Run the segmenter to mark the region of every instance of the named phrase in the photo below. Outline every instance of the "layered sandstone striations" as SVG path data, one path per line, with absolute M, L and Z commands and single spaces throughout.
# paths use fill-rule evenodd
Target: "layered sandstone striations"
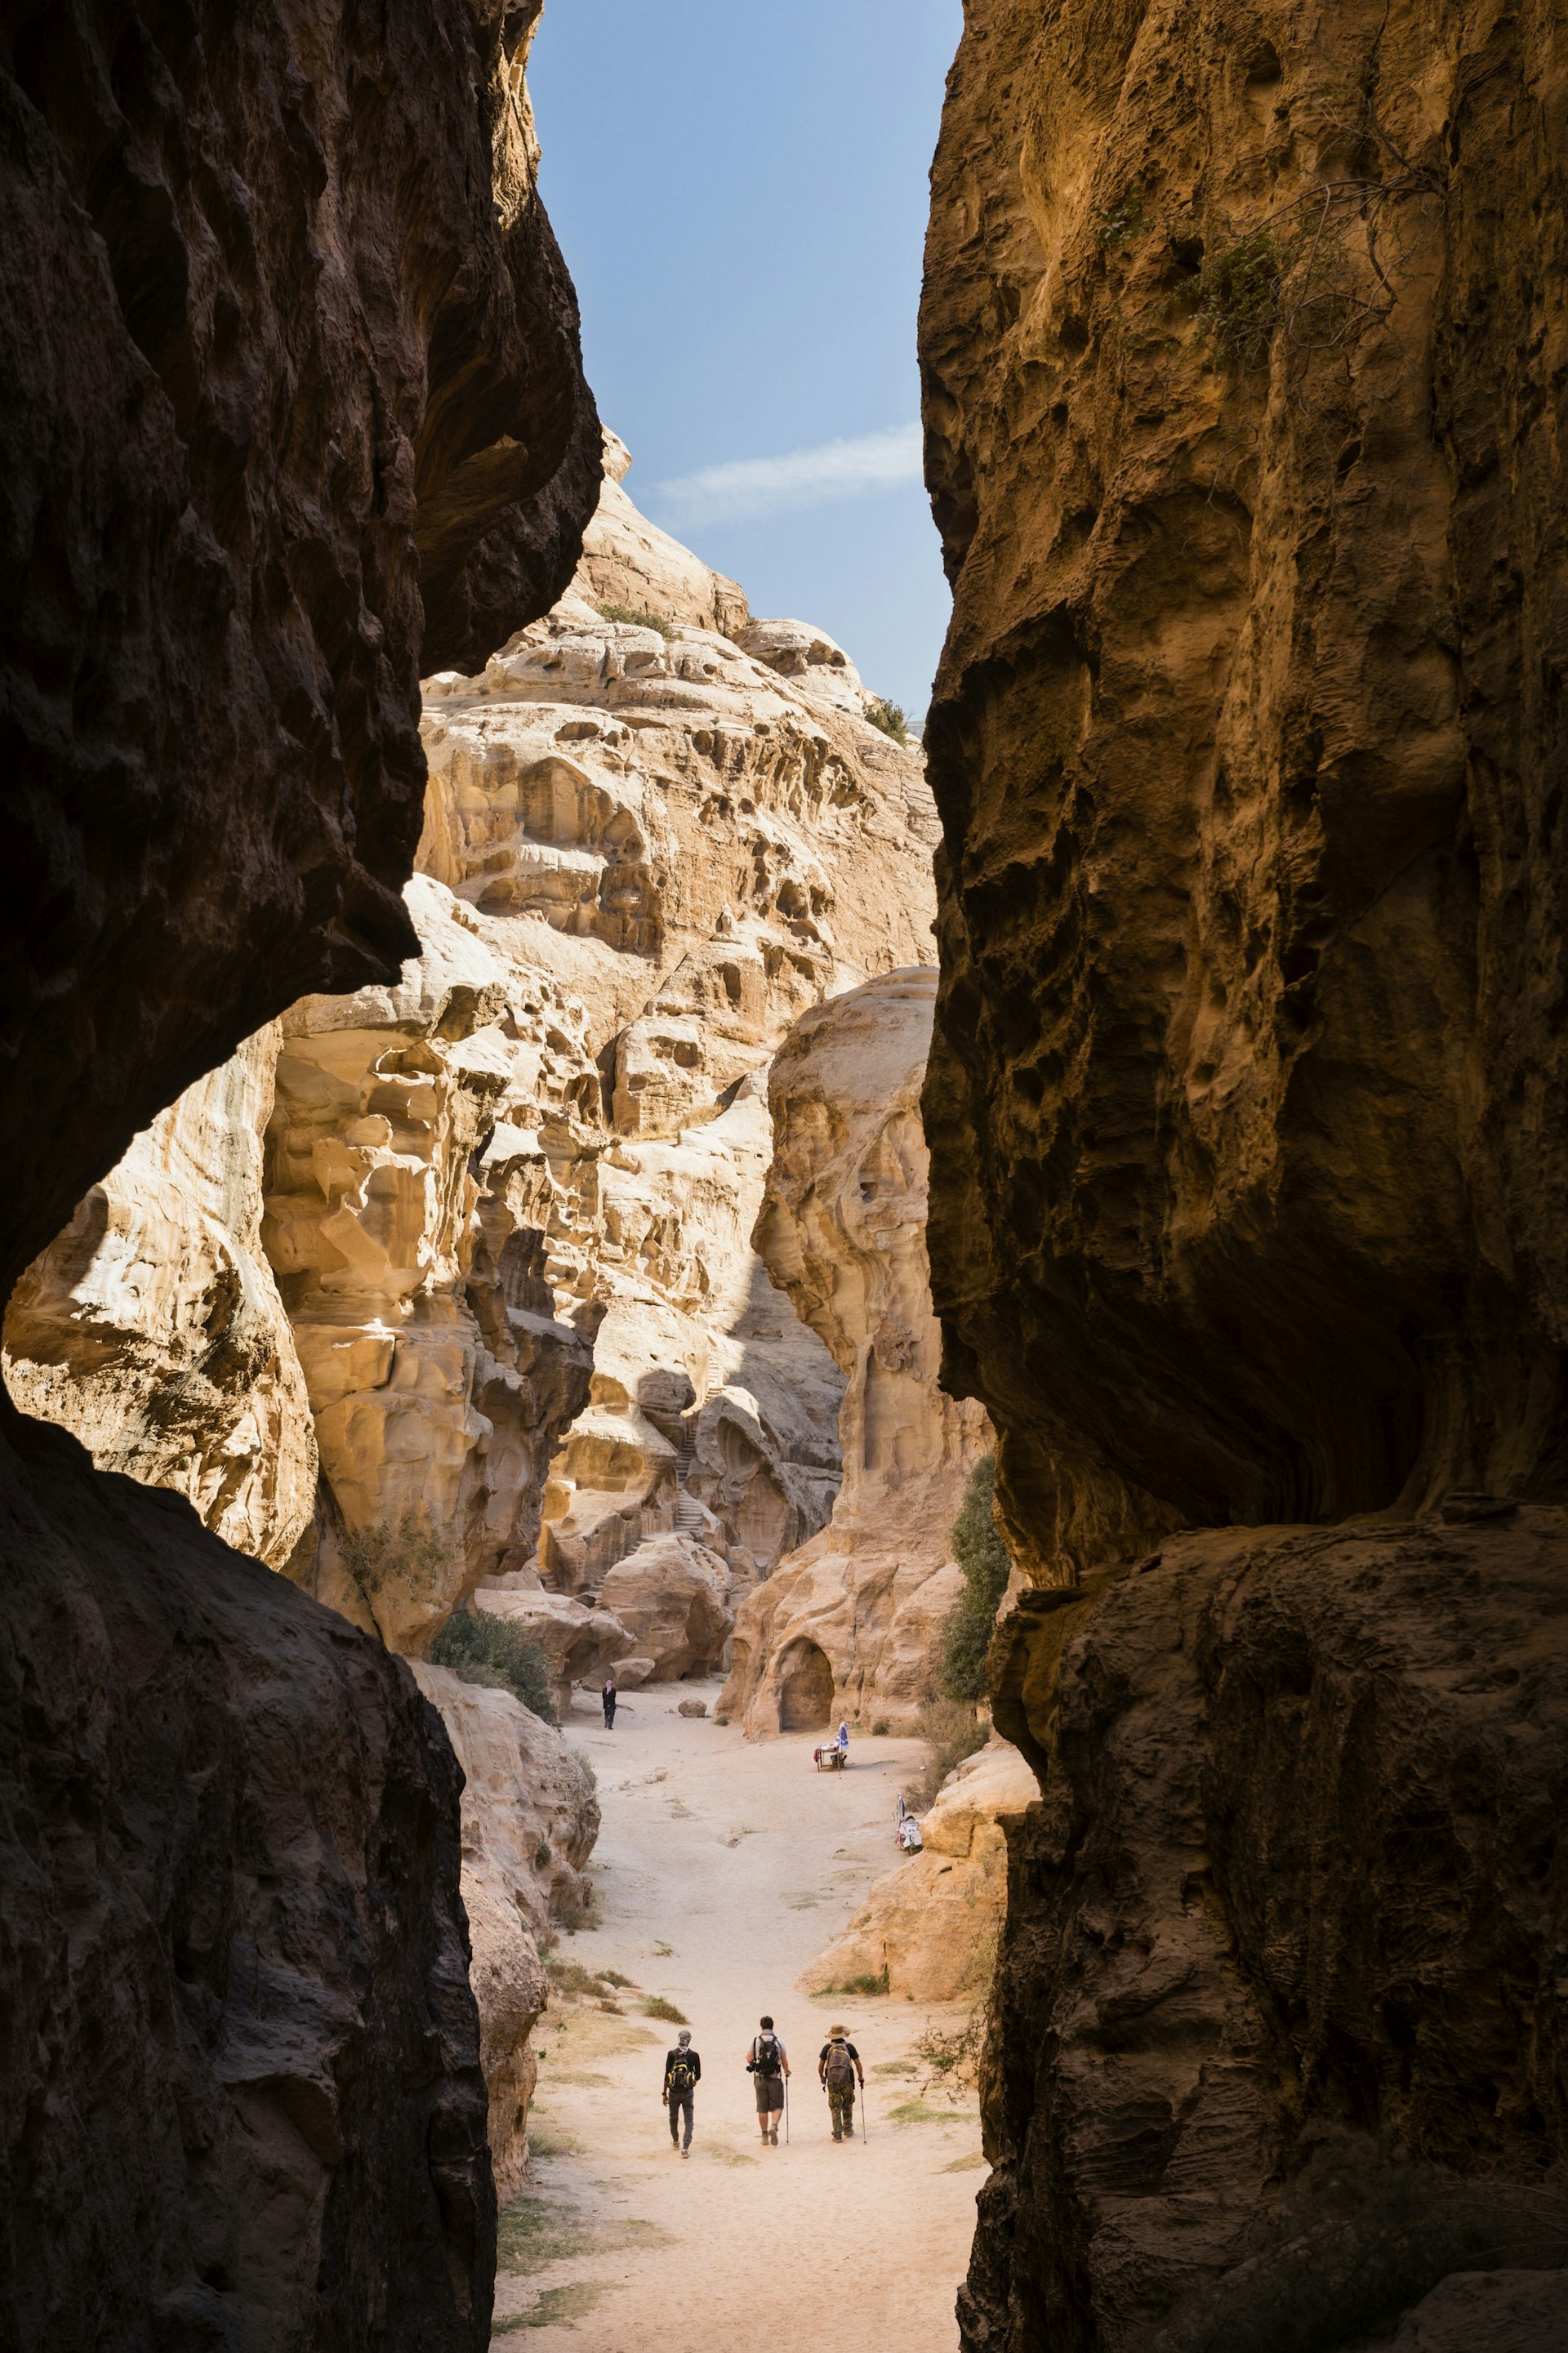
M 1550 1862 L 1531 1830 L 1563 1797 L 1563 1264 L 1561 667 L 1561 124 L 1536 98 L 1563 69 L 1563 29 L 1549 14 L 1370 8 L 1147 14 L 984 0 L 968 10 L 936 164 L 921 335 L 929 470 L 955 604 L 925 741 L 940 809 L 942 986 L 924 1107 L 932 1155 L 930 1247 L 949 1379 L 992 1411 L 1008 1531 L 1037 1579 L 1068 1588 L 1163 1545 L 1163 1563 L 1117 1586 L 1072 1637 L 1055 1702 L 1046 1609 L 1015 1727 L 1047 1771 L 1045 1809 L 1018 1839 L 989 2112 L 998 2172 L 986 2194 L 964 2328 L 973 2346 L 1130 2347 L 1265 2242 L 1311 2135 L 1340 2117 L 1435 2163 L 1526 2179 L 1564 2152 L 1555 2043 L 1538 2023 L 1559 1940 Z M 1393 1514 L 1391 1530 L 1244 1536 L 1234 1524 L 1339 1520 Z M 1537 1504 L 1508 1527 L 1422 1516 L 1485 1511 L 1484 1496 Z
M 438 557 L 454 596 L 481 550 L 517 585 L 497 635 L 560 593 L 595 492 L 596 426 L 578 362 L 574 305 L 533 192 L 519 79 L 534 8 L 393 4 L 369 16 L 258 5 L 235 25 L 68 4 L 9 12 L 0 58 L 9 134 L 0 184 L 0 470 L 5 484 L 0 669 L 7 723 L 3 1179 L 6 1292 L 141 1130 L 303 990 L 389 980 L 414 942 L 400 900 L 419 828 L 425 771 L 416 729 L 422 622 L 464 640 L 435 588 Z M 7 1903 L 0 2161 L 6 2220 L 3 2334 L 30 2353 L 102 2343 L 479 2348 L 488 2339 L 495 2204 L 458 1872 L 458 1777 L 437 1720 L 395 1658 L 201 1527 L 184 1499 L 94 1471 L 77 1440 L 5 1409 L 0 1446 L 5 1634 L 0 1702 Z M 106 1297 L 85 1318 L 132 1363 L 147 1332 Z M 426 553 L 423 617 L 413 534 Z
M 904 969 L 884 976 L 802 1018 L 775 1060 L 769 1078 L 774 1147 L 755 1238 L 773 1279 L 830 1349 L 847 1381 L 839 1421 L 845 1475 L 828 1527 L 790 1556 L 742 1605 L 734 1639 L 733 1672 L 721 1704 L 759 1732 L 819 1726 L 843 1711 L 867 1722 L 879 1713 L 911 1715 L 929 1691 L 946 1620 L 963 1589 L 950 1541 L 969 1471 L 992 1441 L 983 1409 L 945 1397 L 937 1383 L 942 1336 L 931 1311 L 924 1234 L 928 1160 L 919 1110 L 937 986 L 934 972 Z

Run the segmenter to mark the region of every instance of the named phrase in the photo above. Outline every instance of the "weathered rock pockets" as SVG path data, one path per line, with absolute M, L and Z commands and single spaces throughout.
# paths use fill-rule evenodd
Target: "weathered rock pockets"
M 968 1472 L 992 1440 L 984 1411 L 945 1397 L 937 1385 L 941 1335 L 931 1312 L 924 1238 L 928 1160 L 918 1111 L 937 983 L 933 972 L 897 970 L 801 1018 L 773 1062 L 769 1082 L 774 1146 L 755 1239 L 773 1277 L 830 1349 L 847 1381 L 838 1425 L 845 1475 L 827 1527 L 794 1553 L 742 1603 L 736 1621 L 733 1671 L 720 1706 L 760 1731 L 814 1727 L 846 1713 L 859 1722 L 911 1715 L 928 1694 L 943 1625 L 962 1588 L 949 1542 Z
M 939 808 L 942 985 L 923 1110 L 931 1153 L 930 1250 L 950 1387 L 983 1399 L 999 1431 L 999 1492 L 1015 1551 L 1042 1587 L 1082 1587 L 1054 1702 L 1048 1608 L 1028 1642 L 1036 1695 L 1011 1720 L 1047 1772 L 1045 1803 L 1016 1840 L 988 2112 L 1000 2168 L 984 2197 L 964 2332 L 973 2346 L 1129 2346 L 1264 2241 L 1300 2137 L 1337 2116 L 1444 2163 L 1526 2179 L 1563 2152 L 1562 2105 L 1538 2005 L 1562 1936 L 1550 1856 L 1484 1828 L 1561 1802 L 1563 1218 L 1561 731 L 1549 682 L 1560 664 L 1561 124 L 1534 97 L 1562 70 L 1562 27 L 1545 13 L 1254 7 L 1162 16 L 984 0 L 969 9 L 936 160 L 921 334 L 929 473 L 956 603 L 925 738 Z M 1510 1528 L 1435 1533 L 1423 1514 L 1466 1492 L 1536 1504 Z M 1242 1525 L 1387 1514 L 1396 1527 L 1241 1535 Z M 1486 1679 L 1519 1639 L 1532 1651 L 1526 1704 Z M 1496 1986 L 1472 1959 L 1491 1936 L 1514 1940 Z M 1156 1546 L 1164 1565 L 1091 1595 Z
M 521 77 L 535 8 L 394 4 L 369 17 L 255 6 L 209 50 L 200 25 L 126 5 L 13 10 L 4 33 L 0 414 L 5 544 L 0 645 L 7 725 L 3 1176 L 6 1291 L 143 1129 L 154 1227 L 203 1159 L 186 1231 L 213 1220 L 197 1264 L 162 1261 L 153 1286 L 98 1284 L 81 1316 L 87 1353 L 129 1379 L 129 1464 L 182 1481 L 226 1530 L 280 1537 L 309 1471 L 309 1440 L 259 1270 L 251 1173 L 206 1161 L 193 1131 L 269 1079 L 255 1059 L 172 1114 L 160 1113 L 303 991 L 389 981 L 414 942 L 399 897 L 417 840 L 426 770 L 416 731 L 421 634 L 463 659 L 476 562 L 490 586 L 489 644 L 559 595 L 596 491 L 598 428 L 578 362 L 575 304 L 535 197 Z M 200 1527 L 182 1499 L 92 1472 L 77 1443 L 5 1409 L 0 1445 L 5 1561 L 0 1746 L 5 1787 L 5 2334 L 30 2349 L 109 2341 L 477 2348 L 488 2341 L 495 2221 L 478 2033 L 458 1880 L 458 1776 L 436 1716 L 387 1651 Z M 78 1261 L 154 1266 L 110 1183 L 88 1202 Z M 151 1329 L 177 1336 L 175 1406 L 200 1458 L 148 1412 Z

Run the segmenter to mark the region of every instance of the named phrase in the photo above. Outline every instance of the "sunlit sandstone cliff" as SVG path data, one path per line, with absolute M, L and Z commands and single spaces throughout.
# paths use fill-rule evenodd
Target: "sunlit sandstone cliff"
M 1563 2155 L 1564 2084 L 1551 2005 L 1562 1931 L 1548 1821 L 1568 1795 L 1568 1525 L 1563 1507 L 1563 1230 L 1562 463 L 1563 26 L 1552 11 L 1364 6 L 1155 12 L 973 0 L 936 158 L 921 337 L 929 473 L 956 605 L 925 739 L 941 813 L 942 989 L 924 1106 L 931 1153 L 931 1256 L 950 1380 L 993 1414 L 1009 1532 L 1039 1584 L 994 1655 L 999 1725 L 1039 1761 L 1046 1801 L 1017 1837 L 986 2113 L 993 2160 L 963 2327 L 972 2348 L 1269 2342 L 1267 2298 L 1337 2346 L 1415 2297 L 1373 2258 L 1399 2205 L 1394 2157 L 1530 2183 Z M 1367 2135 L 1362 2284 L 1331 2287 L 1331 2212 L 1292 2204 L 1303 2155 L 1329 2123 Z M 1301 2232 L 1313 2308 L 1303 2316 L 1281 2248 Z M 1465 2268 L 1462 2231 L 1421 2263 Z
M 625 1683 L 718 1669 L 741 1595 L 825 1521 L 838 1484 L 839 1371 L 751 1247 L 773 1140 L 764 1091 L 767 1058 L 804 1007 L 875 970 L 930 954 L 931 815 L 918 759 L 867 722 L 865 693 L 841 649 L 799 623 L 752 623 L 738 592 L 638 515 L 619 485 L 626 453 L 616 442 L 575 588 L 476 675 L 430 681 L 424 732 L 432 765 L 419 872 L 404 893 L 419 947 L 395 980 L 302 999 L 160 1118 L 23 1278 L 5 1328 L 12 1395 L 80 1435 L 100 1461 L 181 1490 L 207 1518 L 392 1648 L 419 1656 L 468 1594 L 521 1625 L 544 1651 L 558 1703 L 612 1663 Z M 421 1670 L 465 1767 L 464 1868 L 496 2178 L 514 2186 L 524 2158 L 532 2027 L 543 1998 L 534 1848 L 581 1860 L 593 1838 L 580 1791 L 574 1830 L 535 1821 L 575 1775 L 560 1738 L 507 1699 Z M 609 621 L 575 592 L 632 583 L 659 625 Z M 669 613 L 723 616 L 760 653 Z
M 521 77 L 535 7 L 399 0 L 369 14 L 256 4 L 231 20 L 69 1 L 8 10 L 0 46 L 7 137 L 0 170 L 0 692 L 6 716 L 0 1139 L 5 1293 L 159 1113 L 306 990 L 390 982 L 415 941 L 400 899 L 419 832 L 426 768 L 416 729 L 422 630 L 451 659 L 472 659 L 467 616 L 482 584 L 493 644 L 561 594 L 596 493 L 598 428 L 578 362 L 575 301 L 536 197 Z M 30 2353 L 109 2344 L 482 2348 L 489 2337 L 495 2200 L 458 1873 L 458 1776 L 439 1723 L 395 1657 L 202 1525 L 185 1498 L 94 1471 L 79 1442 L 0 1407 L 0 1879 L 3 1883 L 0 2337 Z M 265 1356 L 269 1312 L 238 1258 L 181 1331 L 184 1408 L 215 1386 L 219 1333 Z M 190 1486 L 217 1517 L 276 1509 L 234 1423 Z M 138 1371 L 142 1324 L 100 1292 L 87 1334 Z M 157 1131 L 150 1176 L 174 1185 L 192 1132 L 182 1113 Z M 103 1236 L 139 1247 L 109 1184 Z M 136 1467 L 169 1466 L 153 1432 Z
M 847 1381 L 839 1423 L 845 1475 L 827 1528 L 789 1556 L 742 1605 L 736 1624 L 732 1674 L 720 1704 L 758 1732 L 823 1725 L 843 1712 L 860 1721 L 912 1715 L 928 1693 L 945 1621 L 963 1587 L 949 1542 L 969 1471 L 992 1441 L 983 1409 L 945 1397 L 936 1385 L 941 1336 L 931 1306 L 925 1241 L 927 1155 L 918 1111 L 937 984 L 934 972 L 900 969 L 804 1016 L 775 1059 L 769 1082 L 774 1146 L 755 1238 L 773 1279 L 830 1348 Z

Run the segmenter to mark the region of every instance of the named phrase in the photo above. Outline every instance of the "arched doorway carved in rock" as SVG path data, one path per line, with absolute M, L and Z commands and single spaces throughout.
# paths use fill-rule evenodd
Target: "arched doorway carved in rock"
M 782 1731 L 811 1731 L 829 1725 L 834 1690 L 833 1670 L 824 1651 L 811 1641 L 800 1640 L 789 1644 L 780 1662 L 780 1725 Z

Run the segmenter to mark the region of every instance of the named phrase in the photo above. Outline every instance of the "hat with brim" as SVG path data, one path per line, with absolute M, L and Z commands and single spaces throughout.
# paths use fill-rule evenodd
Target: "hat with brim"
M 846 2038 L 846 2029 L 841 2025 L 833 2025 L 829 2031 L 830 2040 L 840 2040 Z

